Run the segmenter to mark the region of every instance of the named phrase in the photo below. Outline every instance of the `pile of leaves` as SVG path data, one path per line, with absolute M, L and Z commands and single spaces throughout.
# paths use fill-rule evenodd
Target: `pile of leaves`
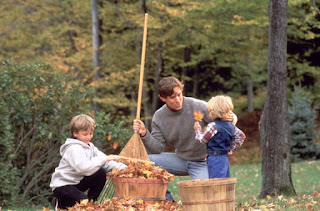
M 165 182 L 169 182 L 169 181 L 174 179 L 174 175 L 169 173 L 168 171 L 157 166 L 154 166 L 147 162 L 145 163 L 138 163 L 130 162 L 127 167 L 121 170 L 113 169 L 108 175 L 108 177 L 114 177 L 129 178 L 150 179 L 161 179 Z
M 159 203 L 149 204 L 142 200 L 137 200 L 129 198 L 127 199 L 113 197 L 115 198 L 109 199 L 107 200 L 102 203 L 93 204 L 87 200 L 82 200 L 81 203 L 78 203 L 72 207 L 67 209 L 70 211 L 95 210 L 94 211 L 120 210 L 123 211 L 181 211 L 182 207 L 176 202 L 170 201 L 163 201 Z

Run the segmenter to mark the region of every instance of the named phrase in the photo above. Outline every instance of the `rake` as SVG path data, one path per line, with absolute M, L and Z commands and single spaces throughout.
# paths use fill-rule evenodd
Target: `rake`
M 147 152 L 138 132 L 139 131 L 135 131 L 134 133 L 123 149 L 119 155 L 123 157 L 121 159 L 133 162 L 150 162 Z M 139 86 L 136 119 L 140 119 L 141 105 L 142 94 L 143 82 L 144 71 L 145 59 L 146 43 L 147 33 L 147 29 L 148 15 L 149 14 L 145 13 L 144 27 L 143 38 L 141 58 L 140 73 Z M 112 178 L 107 178 L 105 185 L 97 200 L 99 204 L 100 203 L 107 199 L 111 199 L 114 195 L 114 190 L 112 180 Z M 150 163 L 154 164 L 153 162 Z

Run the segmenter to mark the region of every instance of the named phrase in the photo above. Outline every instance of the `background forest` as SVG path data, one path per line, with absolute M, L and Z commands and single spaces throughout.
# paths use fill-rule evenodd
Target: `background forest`
M 0 84 L 0 110 L 1 114 L 0 127 L 0 185 L 0 205 L 19 204 L 41 204 L 50 196 L 49 182 L 51 175 L 59 160 L 59 147 L 68 135 L 68 124 L 72 116 L 84 112 L 95 117 L 97 124 L 94 143 L 109 153 L 117 153 L 131 135 L 131 122 L 135 117 L 143 27 L 145 13 L 149 14 L 147 45 L 142 107 L 141 117 L 149 128 L 154 111 L 162 105 L 158 97 L 157 84 L 161 77 L 172 75 L 182 80 L 185 84 L 184 95 L 206 100 L 216 94 L 226 94 L 232 97 L 239 120 L 239 127 L 246 133 L 248 144 L 254 147 L 259 146 L 258 127 L 259 116 L 263 107 L 266 95 L 268 48 L 268 0 L 218 0 L 212 1 L 170 0 L 97 0 L 95 12 L 89 0 L 14 0 L 0 2 L 0 50 L 1 71 Z M 288 53 L 287 57 L 288 91 L 290 109 L 290 124 L 292 128 L 292 144 L 293 160 L 320 158 L 320 151 L 316 138 L 317 125 L 315 121 L 318 115 L 317 106 L 320 102 L 320 24 L 319 2 L 310 0 L 291 0 L 288 9 Z M 93 43 L 93 16 L 97 11 L 99 40 L 98 49 Z M 93 54 L 98 52 L 98 61 L 94 61 Z M 254 150 L 250 158 L 257 156 Z

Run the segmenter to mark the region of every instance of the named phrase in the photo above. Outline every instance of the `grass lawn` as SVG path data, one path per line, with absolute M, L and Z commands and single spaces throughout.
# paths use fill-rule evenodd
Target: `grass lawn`
M 262 210 L 320 210 L 320 161 L 305 161 L 307 162 L 293 163 L 292 166 L 292 179 L 297 195 L 294 197 L 280 196 L 273 198 L 269 197 L 266 199 L 257 199 L 258 196 L 261 190 L 261 165 L 239 165 L 231 166 L 231 177 L 237 177 L 236 188 L 236 197 L 237 199 L 236 204 L 237 210 L 251 210 L 255 209 Z M 180 181 L 189 179 L 189 177 L 175 177 L 175 180 L 169 183 L 169 188 L 173 195 L 176 201 L 180 201 L 180 196 L 178 188 L 176 184 Z
M 244 211 L 247 210 L 320 210 L 320 161 L 305 161 L 307 162 L 293 163 L 292 166 L 292 178 L 295 189 L 297 193 L 297 196 L 291 197 L 285 196 L 269 197 L 266 199 L 257 199 L 261 189 L 261 165 L 231 165 L 231 177 L 237 177 L 236 188 L 236 210 Z M 189 179 L 189 177 L 175 177 L 175 180 L 169 183 L 169 189 L 172 193 L 176 201 L 180 201 L 180 196 L 177 184 L 180 181 Z M 21 208 L 1 209 L 4 210 L 42 210 L 43 207 L 48 207 L 48 205 L 39 205 L 38 208 L 29 209 L 27 208 L 23 209 Z M 53 210 L 50 206 L 49 210 Z

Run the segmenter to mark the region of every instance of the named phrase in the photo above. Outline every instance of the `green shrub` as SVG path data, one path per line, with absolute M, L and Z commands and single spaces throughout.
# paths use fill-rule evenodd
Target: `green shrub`
M 291 142 L 291 147 L 292 161 L 306 160 L 311 159 L 320 159 L 320 146 L 316 142 L 317 134 L 316 130 L 317 126 L 316 122 L 317 114 L 316 107 L 312 107 L 312 101 L 310 96 L 306 91 L 301 88 L 295 88 L 294 92 L 289 100 L 289 110 Z
M 95 129 L 93 141 L 96 146 L 100 149 L 105 147 L 105 145 L 112 146 L 110 147 L 114 150 L 110 151 L 115 154 L 117 149 L 120 150 L 120 147 L 125 145 L 130 138 L 131 132 L 131 131 L 124 126 L 124 121 L 121 121 L 117 120 L 113 121 L 110 114 L 106 114 L 103 112 L 98 112 L 95 117 L 96 127 Z
M 14 167 L 18 169 L 21 175 L 16 182 L 15 187 L 19 192 L 17 204 L 29 204 L 36 201 L 45 199 L 51 192 L 49 188 L 49 184 L 52 172 L 59 161 L 59 148 L 62 142 L 69 136 L 68 129 L 68 125 L 71 117 L 89 108 L 84 101 L 90 96 L 91 89 L 82 88 L 81 85 L 73 85 L 65 78 L 59 75 L 54 74 L 50 66 L 36 64 L 21 66 L 8 61 L 2 63 L 0 73 L 0 97 L 7 103 L 9 120 L 8 125 L 11 129 L 11 133 L 14 138 L 13 146 L 15 157 L 13 161 Z
M 70 136 L 69 125 L 72 117 L 81 113 L 85 113 L 90 115 L 93 89 L 87 88 L 71 79 L 68 79 L 60 75 L 54 74 L 51 67 L 46 65 L 34 64 L 21 66 L 9 61 L 4 61 L 0 68 L 0 97 L 1 101 L 6 103 L 6 106 L 0 108 L 0 112 L 4 115 L 7 108 L 7 115 L 2 117 L 0 125 L 2 134 L 6 139 L 1 138 L 0 145 L 1 149 L 0 162 L 0 178 L 5 178 L 6 187 L 1 184 L 0 197 L 2 203 L 11 201 L 20 206 L 32 206 L 32 204 L 45 204 L 47 199 L 52 193 L 49 187 L 51 176 L 60 159 L 59 150 L 61 144 L 65 142 L 66 138 Z M 110 116 L 103 113 L 99 113 L 96 118 L 97 128 L 95 135 L 95 139 L 101 146 L 123 141 L 128 137 L 129 131 L 123 128 L 123 122 L 118 122 L 112 123 Z M 16 198 L 11 197 L 8 191 L 9 190 L 16 194 Z M 109 142 L 105 141 L 109 134 L 112 134 L 112 138 Z M 3 160 L 9 157 L 13 160 Z M 7 170 L 7 174 L 1 174 Z M 6 165 L 11 162 L 13 165 Z M 15 171 L 9 172 L 10 169 Z M 6 156 L 9 154 L 14 156 Z M 15 176 L 19 173 L 19 177 Z
M 14 138 L 10 131 L 9 116 L 8 108 L 4 101 L 0 97 L 0 111 L 1 115 L 0 122 L 0 176 L 0 206 L 12 206 L 16 198 L 17 194 L 17 189 L 15 186 L 17 179 L 18 173 L 17 168 L 14 168 L 12 163 L 15 156 L 13 151 L 14 145 Z

